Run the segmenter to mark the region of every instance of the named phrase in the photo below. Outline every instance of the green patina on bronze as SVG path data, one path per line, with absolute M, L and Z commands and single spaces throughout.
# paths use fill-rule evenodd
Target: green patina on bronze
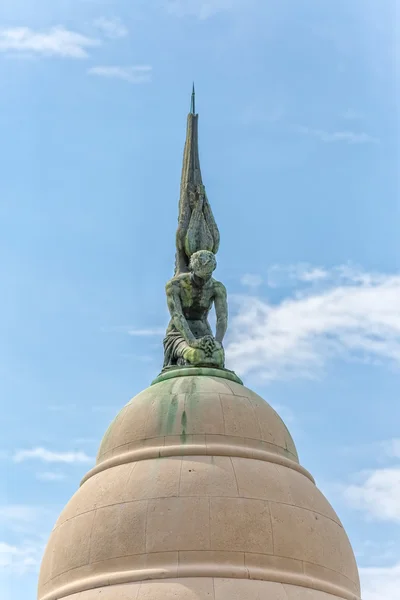
M 223 341 L 227 329 L 228 319 L 227 293 L 224 285 L 212 277 L 216 264 L 216 254 L 219 248 L 220 236 L 203 183 L 200 165 L 198 143 L 198 116 L 195 111 L 195 96 L 193 88 L 191 103 L 191 108 L 187 121 L 187 130 L 183 161 L 179 204 L 178 225 L 176 235 L 176 255 L 174 276 L 166 285 L 167 304 L 171 317 L 164 341 L 164 368 L 194 366 L 224 368 L 225 360 Z M 209 312 L 214 305 L 216 314 L 216 330 L 214 335 L 208 320 Z
M 166 285 L 167 302 L 171 317 L 164 341 L 164 368 L 171 366 L 202 365 L 223 368 L 225 359 L 222 343 L 227 328 L 228 314 L 226 288 L 211 276 L 216 266 L 215 256 L 210 252 L 205 250 L 200 250 L 191 256 L 189 273 L 182 273 L 172 278 Z M 216 331 L 215 337 L 208 321 L 209 311 L 214 304 L 216 315 Z
M 219 369 L 208 367 L 192 367 L 172 368 L 161 373 L 150 385 L 155 385 L 170 379 L 176 378 L 198 376 L 216 377 L 226 379 L 234 382 L 243 385 L 242 380 L 232 371 L 225 369 Z

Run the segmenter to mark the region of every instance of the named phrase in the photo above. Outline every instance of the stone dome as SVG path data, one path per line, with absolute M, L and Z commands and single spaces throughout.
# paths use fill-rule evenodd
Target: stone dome
M 302 600 L 360 600 L 360 591 L 357 567 L 348 538 L 335 512 L 316 486 L 312 477 L 299 463 L 295 446 L 288 430 L 276 412 L 259 396 L 236 381 L 225 371 L 193 369 L 160 376 L 159 381 L 133 398 L 122 410 L 110 426 L 101 443 L 95 467 L 86 475 L 81 486 L 62 512 L 52 532 L 42 563 L 39 584 L 38 600 Z

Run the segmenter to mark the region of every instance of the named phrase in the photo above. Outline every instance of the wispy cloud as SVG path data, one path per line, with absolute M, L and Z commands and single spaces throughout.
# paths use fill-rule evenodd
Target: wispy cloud
M 7 505 L 0 505 L 0 523 L 7 523 L 11 527 L 15 524 L 19 525 L 23 524 L 25 525 L 30 523 L 36 520 L 38 516 L 38 511 L 37 507 L 33 506 L 17 504 L 11 504 Z
M 120 18 L 115 17 L 113 18 L 100 17 L 94 21 L 94 26 L 101 31 L 103 35 L 111 39 L 116 39 L 125 37 L 129 34 L 127 27 L 123 23 Z
M 131 336 L 145 337 L 149 336 L 160 336 L 165 334 L 166 329 L 164 328 L 150 328 L 146 329 L 130 329 L 127 333 Z
M 391 563 L 396 562 L 399 556 L 399 546 L 397 541 L 391 540 L 379 541 L 365 540 L 355 548 L 355 555 L 358 563 L 363 565 L 365 567 L 377 567 L 386 566 Z
M 243 374 L 253 372 L 262 378 L 275 379 L 318 376 L 328 361 L 337 358 L 400 366 L 400 274 L 377 274 L 358 271 L 346 265 L 330 272 L 321 268 L 321 281 L 319 285 L 306 281 L 279 304 L 272 304 L 266 299 L 254 295 L 237 297 L 238 311 L 231 323 L 227 347 L 228 365 Z
M 345 488 L 343 492 L 344 497 L 348 504 L 354 508 L 363 512 L 368 518 L 383 521 L 391 521 L 396 523 L 400 523 L 400 467 L 373 470 L 359 476 L 360 481 Z
M 93 67 L 88 70 L 88 74 L 108 78 L 119 79 L 134 84 L 142 84 L 151 82 L 152 76 L 152 67 L 147 65 L 140 65 L 136 66 L 99 66 Z
M 36 478 L 40 481 L 51 482 L 57 482 L 65 480 L 65 475 L 61 473 L 53 472 L 40 472 L 36 474 Z
M 259 275 L 255 274 L 247 274 L 243 275 L 240 281 L 242 285 L 250 288 L 254 290 L 255 289 L 259 287 L 263 282 L 263 278 Z
M 353 483 L 345 486 L 341 485 L 337 486 L 348 505 L 355 510 L 362 511 L 367 520 L 392 522 L 395 526 L 400 524 L 400 467 L 394 467 L 384 468 L 361 472 L 354 476 Z M 393 537 L 396 541 L 381 539 L 378 543 L 373 541 L 365 541 L 362 547 L 356 554 L 358 562 L 365 565 L 360 570 L 360 575 L 363 600 L 397 600 L 400 587 L 400 563 L 398 563 L 398 532 L 394 529 Z M 395 439 L 390 441 L 373 443 L 372 447 L 375 457 L 397 457 L 399 449 L 399 440 Z M 390 560 L 393 566 L 387 566 Z
M 329 143 L 365 144 L 374 144 L 379 143 L 379 139 L 365 132 L 357 132 L 346 130 L 331 132 L 319 129 L 315 129 L 303 126 L 298 126 L 294 128 L 297 133 L 313 137 L 322 142 Z
M 168 12 L 179 17 L 194 17 L 201 20 L 205 20 L 216 15 L 216 14 L 231 10 L 236 3 L 236 0 L 167 0 L 166 7 Z
M 40 447 L 29 450 L 20 450 L 15 453 L 13 457 L 14 462 L 19 463 L 29 460 L 37 460 L 49 463 L 62 463 L 66 464 L 83 463 L 89 463 L 95 460 L 83 452 L 54 452 Z
M 360 572 L 363 594 L 363 600 L 398 600 L 400 587 L 400 563 L 391 567 L 373 568 L 361 568 Z
M 352 455 L 370 461 L 372 461 L 379 466 L 383 464 L 387 465 L 389 462 L 393 463 L 400 459 L 400 439 L 395 438 L 390 440 L 378 441 L 369 440 L 363 443 L 350 445 L 341 447 L 338 449 L 341 454 L 348 456 Z
M 382 448 L 387 456 L 392 458 L 396 458 L 400 459 L 400 438 L 396 438 L 396 439 L 389 440 L 382 443 Z
M 278 265 L 274 265 L 269 268 L 267 274 L 267 282 L 269 286 L 273 288 L 277 287 L 290 286 L 296 285 L 300 282 L 310 283 L 315 282 L 319 282 L 333 276 L 333 272 L 329 273 L 326 269 L 319 266 L 315 266 L 304 263 L 298 263 L 300 264 L 286 266 Z M 338 277 L 343 278 L 342 267 L 340 267 L 338 271 Z
M 325 285 L 338 286 L 343 284 L 350 285 L 375 285 L 380 283 L 384 283 L 387 279 L 387 275 L 374 272 L 366 272 L 356 265 L 349 263 L 330 268 L 330 269 L 320 266 L 314 266 L 307 263 L 300 263 L 292 265 L 273 265 L 267 269 L 267 282 L 270 287 L 292 287 L 301 284 Z
M 10 572 L 20 575 L 24 574 L 30 571 L 36 571 L 39 566 L 44 547 L 44 545 L 37 545 L 27 542 L 25 542 L 20 545 L 14 545 L 0 541 L 0 568 L 6 569 Z
M 0 29 L 0 52 L 6 52 L 19 53 L 30 56 L 33 54 L 45 56 L 54 56 L 77 59 L 83 59 L 88 57 L 88 50 L 92 48 L 100 45 L 100 41 L 66 29 L 60 26 L 46 31 L 35 31 L 27 27 L 6 28 Z
M 56 515 L 42 507 L 23 505 L 10 505 L 0 506 L 0 527 L 2 538 L 0 542 L 0 566 L 13 574 L 21 575 L 38 569 L 47 538 L 47 532 L 54 522 Z

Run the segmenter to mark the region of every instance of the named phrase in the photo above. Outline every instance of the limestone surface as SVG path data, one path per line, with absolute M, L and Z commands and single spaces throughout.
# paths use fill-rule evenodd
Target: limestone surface
M 130 401 L 111 424 L 100 445 L 96 465 L 85 477 L 81 486 L 62 512 L 52 532 L 41 567 L 38 598 L 43 600 L 360 600 L 360 589 L 357 567 L 349 541 L 338 516 L 316 486 L 312 477 L 300 464 L 292 437 L 277 413 L 259 396 L 244 386 L 229 379 L 198 374 L 192 369 L 189 375 L 164 379 L 145 390 Z

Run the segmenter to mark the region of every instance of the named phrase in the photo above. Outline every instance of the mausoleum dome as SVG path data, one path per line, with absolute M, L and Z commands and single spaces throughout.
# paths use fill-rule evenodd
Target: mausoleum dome
M 190 368 L 168 372 L 127 404 L 109 427 L 100 446 L 96 466 L 85 477 L 80 488 L 67 505 L 54 527 L 42 564 L 38 600 L 360 600 L 358 572 L 350 543 L 337 515 L 316 486 L 312 477 L 299 463 L 295 445 L 283 421 L 263 399 L 240 383 L 228 371 Z

